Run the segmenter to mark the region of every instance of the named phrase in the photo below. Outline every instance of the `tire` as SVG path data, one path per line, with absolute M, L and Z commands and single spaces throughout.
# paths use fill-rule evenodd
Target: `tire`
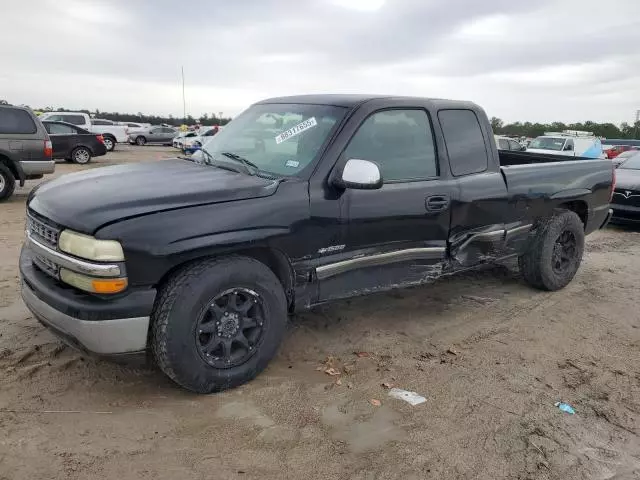
M 274 356 L 284 335 L 287 321 L 287 303 L 282 284 L 271 270 L 261 262 L 247 257 L 232 256 L 223 258 L 211 258 L 190 265 L 177 272 L 160 288 L 151 318 L 151 349 L 156 362 L 162 371 L 175 382 L 186 389 L 199 393 L 213 393 L 238 386 L 252 379 L 263 370 Z M 238 318 L 235 313 L 225 313 L 231 303 L 245 306 L 247 299 L 256 301 Z M 239 331 L 247 343 L 227 339 Z M 225 351 L 231 352 L 234 347 L 238 358 L 232 362 L 225 355 Z M 210 354 L 203 352 L 207 345 L 217 345 Z M 230 342 L 226 351 L 224 341 Z M 203 323 L 205 318 L 210 318 L 209 323 Z M 236 293 L 238 300 L 231 300 Z
M 71 157 L 73 162 L 79 164 L 83 165 L 89 163 L 91 160 L 92 156 L 91 152 L 88 148 L 84 147 L 76 147 L 72 152 Z
M 116 139 L 113 137 L 109 135 L 105 136 L 103 134 L 104 144 L 107 149 L 107 151 L 113 151 L 115 148 L 116 143 Z
M 136 145 L 141 146 L 145 145 L 147 142 L 145 137 L 143 136 L 137 136 L 135 140 Z
M 537 227 L 535 235 L 528 249 L 519 259 L 519 267 L 525 281 L 534 287 L 542 290 L 555 291 L 563 288 L 571 282 L 579 267 L 583 256 L 585 235 L 583 224 L 577 214 L 571 211 L 560 210 L 552 217 L 546 220 Z
M 0 202 L 8 199 L 13 193 L 15 189 L 15 179 L 13 174 L 9 168 L 4 164 L 0 161 Z

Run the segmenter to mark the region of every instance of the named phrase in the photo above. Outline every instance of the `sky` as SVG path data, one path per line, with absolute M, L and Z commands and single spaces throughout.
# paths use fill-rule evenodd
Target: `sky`
M 183 0 L 25 0 L 3 2 L 1 15 L 0 98 L 15 104 L 182 116 L 183 112 L 181 70 L 184 66 L 186 112 L 197 117 L 206 112 L 233 116 L 262 98 L 305 93 L 368 93 L 472 100 L 485 108 L 488 114 L 509 121 L 563 121 L 632 122 L 640 103 L 640 0 L 321 0 Z

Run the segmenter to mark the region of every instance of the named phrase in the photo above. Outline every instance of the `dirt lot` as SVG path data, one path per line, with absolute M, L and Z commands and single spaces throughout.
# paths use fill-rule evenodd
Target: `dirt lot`
M 22 239 L 26 196 L 36 182 L 28 182 L 0 211 L 0 479 L 249 479 L 313 478 L 386 479 L 617 479 L 640 478 L 640 234 L 631 230 L 610 229 L 590 235 L 583 265 L 572 285 L 557 293 L 536 292 L 524 284 L 514 267 L 495 267 L 479 273 L 439 281 L 434 285 L 339 303 L 293 318 L 278 357 L 263 374 L 246 386 L 221 394 L 201 397 L 180 390 L 153 369 L 140 369 L 93 361 L 65 347 L 33 319 L 19 297 L 17 260 Z M 171 149 L 122 147 L 92 164 L 88 167 L 171 156 Z M 389 398 L 384 382 L 425 395 L 427 402 L 417 406 Z M 562 399 L 577 409 L 573 416 L 560 412 L 553 404 Z M 333 378 L 317 368 L 326 363 L 343 373 Z M 58 163 L 57 175 L 87 167 Z

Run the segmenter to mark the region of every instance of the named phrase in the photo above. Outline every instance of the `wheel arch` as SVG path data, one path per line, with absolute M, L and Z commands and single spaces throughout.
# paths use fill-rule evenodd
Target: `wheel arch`
M 559 204 L 557 208 L 565 209 L 576 213 L 582 222 L 584 227 L 586 228 L 588 220 L 589 212 L 588 205 L 585 200 L 571 200 Z
M 188 259 L 184 259 L 173 265 L 160 279 L 155 286 L 157 287 L 163 284 L 178 271 L 188 266 L 202 261 L 209 258 L 232 256 L 242 256 L 251 258 L 258 261 L 268 267 L 276 276 L 283 286 L 289 309 L 293 308 L 295 291 L 294 284 L 295 276 L 293 266 L 288 256 L 281 251 L 275 248 L 267 246 L 237 246 L 239 247 L 224 250 L 219 252 L 209 252 L 193 253 L 188 255 Z
M 17 163 L 8 156 L 1 152 L 0 153 L 0 163 L 4 164 L 11 172 L 16 180 L 20 182 L 20 186 L 23 186 L 25 180 L 23 172 L 21 172 Z

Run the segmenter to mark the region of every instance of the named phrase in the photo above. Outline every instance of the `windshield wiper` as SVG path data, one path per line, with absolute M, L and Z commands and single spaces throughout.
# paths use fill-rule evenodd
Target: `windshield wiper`
M 248 169 L 245 165 L 243 169 L 239 169 L 225 162 L 216 161 L 212 154 L 207 151 L 203 149 L 198 150 L 203 153 L 204 159 L 204 164 L 211 166 L 238 173 L 247 173 Z M 191 157 L 189 160 L 194 161 Z
M 237 154 L 230 152 L 220 152 L 220 154 L 226 157 L 237 161 L 244 165 L 251 174 L 254 175 L 260 170 L 258 166 L 254 163 L 247 159 Z

